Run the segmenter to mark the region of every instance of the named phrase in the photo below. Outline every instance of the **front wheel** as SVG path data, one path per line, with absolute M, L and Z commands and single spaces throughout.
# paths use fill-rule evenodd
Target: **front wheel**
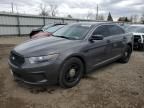
M 129 60 L 132 52 L 132 49 L 131 48 L 128 44 L 124 52 L 123 53 L 123 54 L 119 61 L 122 63 L 128 63 Z
M 83 74 L 84 68 L 83 64 L 81 60 L 75 57 L 74 57 L 72 58 L 71 58 L 65 61 L 61 69 L 59 77 L 59 82 L 60 86 L 66 88 L 70 88 L 74 86 L 79 83 L 80 80 Z

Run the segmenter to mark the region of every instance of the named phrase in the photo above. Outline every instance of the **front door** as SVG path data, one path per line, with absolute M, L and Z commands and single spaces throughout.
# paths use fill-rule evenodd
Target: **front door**
M 104 37 L 104 39 L 102 40 L 94 40 L 91 42 L 90 40 L 88 43 L 87 49 L 86 47 L 88 60 L 88 62 L 89 60 L 88 65 L 95 66 L 100 63 L 101 63 L 106 60 L 109 59 L 110 55 L 109 55 L 111 52 L 111 42 L 110 44 L 107 40 L 107 37 L 105 37 L 109 35 L 109 33 L 108 29 L 106 25 L 102 25 L 98 27 L 97 27 L 92 34 L 93 35 L 103 35 Z

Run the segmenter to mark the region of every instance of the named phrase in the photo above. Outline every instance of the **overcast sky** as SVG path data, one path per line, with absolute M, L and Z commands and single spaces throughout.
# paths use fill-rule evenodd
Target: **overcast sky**
M 94 14 L 96 13 L 96 8 L 98 3 L 99 9 L 99 14 L 103 14 L 106 18 L 109 11 L 110 13 L 111 11 L 112 16 L 115 20 L 120 16 L 129 16 L 134 15 L 136 14 L 140 16 L 143 12 L 144 14 L 144 0 L 0 0 L 0 10 L 3 11 L 11 11 L 11 5 L 12 1 L 14 5 L 14 10 L 16 13 L 17 9 L 19 13 L 34 14 L 39 14 L 39 6 L 41 3 L 46 5 L 51 4 L 59 5 L 58 6 L 58 14 L 57 16 L 65 17 L 66 16 L 69 14 L 73 16 L 75 18 L 86 18 L 88 12 L 90 12 Z

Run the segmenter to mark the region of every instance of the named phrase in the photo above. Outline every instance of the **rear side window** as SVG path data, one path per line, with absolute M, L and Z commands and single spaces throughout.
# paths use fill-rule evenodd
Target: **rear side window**
M 123 29 L 116 25 L 108 25 L 109 27 L 108 26 L 110 34 L 113 35 L 117 35 L 125 33 Z
M 109 36 L 110 36 L 110 33 L 107 25 L 104 25 L 100 26 L 97 28 L 96 29 L 93 33 L 93 35 L 103 35 L 104 37 Z

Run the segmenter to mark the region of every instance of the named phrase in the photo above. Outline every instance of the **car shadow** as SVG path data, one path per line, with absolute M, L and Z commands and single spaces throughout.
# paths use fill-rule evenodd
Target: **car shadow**
M 30 93 L 37 94 L 44 92 L 46 92 L 50 94 L 53 94 L 54 91 L 60 88 L 58 85 L 47 85 L 43 86 L 45 85 L 41 86 L 38 86 L 26 84 L 25 83 L 20 81 L 16 81 L 18 86 L 19 86 L 25 89 L 26 91 L 27 89 Z

